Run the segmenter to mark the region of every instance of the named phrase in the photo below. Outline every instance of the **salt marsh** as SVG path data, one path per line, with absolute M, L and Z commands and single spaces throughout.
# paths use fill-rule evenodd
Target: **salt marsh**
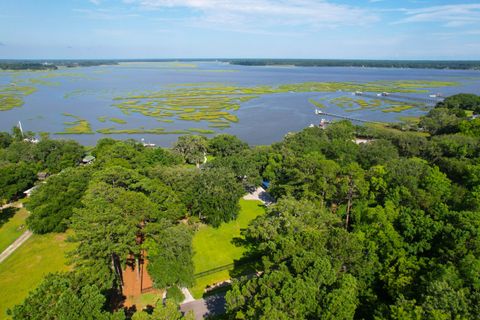
M 423 98 L 438 93 L 449 95 L 461 92 L 480 93 L 480 71 L 322 67 L 256 67 L 236 66 L 218 62 L 135 62 L 116 65 L 31 72 L 0 72 L 0 130 L 8 130 L 20 120 L 27 131 L 50 132 L 53 138 L 69 137 L 86 144 L 93 144 L 102 137 L 143 139 L 168 147 L 181 134 L 195 134 L 212 135 L 216 133 L 232 133 L 252 144 L 265 144 L 280 140 L 287 132 L 299 130 L 320 120 L 314 112 L 316 108 L 329 112 L 366 120 L 393 122 L 418 117 L 428 111 L 429 107 L 421 104 L 352 95 L 357 91 L 375 94 L 386 92 Z

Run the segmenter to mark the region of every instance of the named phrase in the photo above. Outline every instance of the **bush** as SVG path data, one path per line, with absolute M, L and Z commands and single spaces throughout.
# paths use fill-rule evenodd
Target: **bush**
M 167 293 L 166 298 L 170 300 L 171 300 L 177 304 L 180 304 L 185 298 L 185 297 L 181 290 L 178 286 L 174 286 L 167 289 Z

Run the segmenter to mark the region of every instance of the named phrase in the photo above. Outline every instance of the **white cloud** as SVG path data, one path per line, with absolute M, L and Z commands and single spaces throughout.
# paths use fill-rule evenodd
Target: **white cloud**
M 297 26 L 307 29 L 313 29 L 321 27 L 356 26 L 369 24 L 378 20 L 377 16 L 368 10 L 352 6 L 336 4 L 321 0 L 238 0 L 234 1 L 228 0 L 123 0 L 124 3 L 136 5 L 143 9 L 154 10 L 173 8 L 186 8 L 192 10 L 196 13 L 196 17 L 193 21 L 198 25 L 214 27 L 221 27 L 225 26 L 231 29 L 269 30 L 284 26 L 292 27 Z
M 96 5 L 100 5 L 101 4 L 101 0 L 89 0 L 89 2 Z
M 454 5 L 447 5 L 437 6 L 415 9 L 405 9 L 401 10 L 407 15 L 407 17 L 396 22 L 393 24 L 409 23 L 432 22 L 437 22 L 449 27 L 457 27 L 476 23 L 480 23 L 480 4 L 458 4 Z

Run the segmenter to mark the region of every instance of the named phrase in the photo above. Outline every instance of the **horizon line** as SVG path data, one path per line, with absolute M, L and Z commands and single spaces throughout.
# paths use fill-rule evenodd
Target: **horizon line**
M 243 60 L 275 60 L 296 61 L 303 60 L 307 61 L 311 60 L 324 61 L 393 61 L 391 62 L 399 61 L 422 62 L 480 62 L 480 59 L 477 60 L 473 59 L 385 59 L 363 58 L 266 58 L 262 57 L 254 58 L 244 58 L 240 57 L 234 58 L 214 58 L 216 57 L 208 58 L 191 58 L 172 57 L 168 58 L 0 58 L 0 61 L 36 61 L 40 60 L 49 61 L 69 61 L 67 60 L 76 61 L 140 61 L 138 60 L 148 61 L 157 60 L 170 61 L 174 60 L 179 61 L 208 61 Z

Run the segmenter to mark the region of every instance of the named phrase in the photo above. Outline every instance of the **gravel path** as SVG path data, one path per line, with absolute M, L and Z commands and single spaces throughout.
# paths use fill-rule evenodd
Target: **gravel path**
M 0 264 L 26 241 L 32 236 L 32 232 L 29 230 L 27 230 L 8 247 L 0 254 Z
M 182 304 L 189 303 L 195 301 L 195 300 L 189 291 L 188 288 L 183 287 L 181 290 L 185 297 L 184 302 L 183 300 Z

